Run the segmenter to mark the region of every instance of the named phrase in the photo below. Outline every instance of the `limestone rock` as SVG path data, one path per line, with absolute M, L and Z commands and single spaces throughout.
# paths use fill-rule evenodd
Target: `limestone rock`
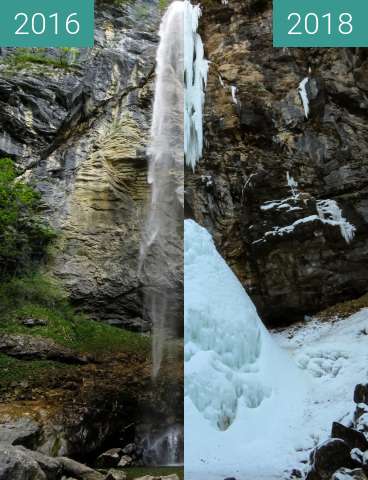
M 64 474 L 74 477 L 78 480 L 104 480 L 104 475 L 90 468 L 71 459 L 64 457 L 58 457 L 57 461 L 61 464 Z
M 118 464 L 119 467 L 123 468 L 131 466 L 133 462 L 133 458 L 131 456 L 127 455 L 123 455 L 120 460 Z
M 142 289 L 138 276 L 138 263 L 141 226 L 145 219 L 145 205 L 149 192 L 147 181 L 147 147 L 149 142 L 153 89 L 153 76 L 160 18 L 158 2 L 142 0 L 138 2 L 97 2 L 95 20 L 95 48 L 77 50 L 68 69 L 48 65 L 25 62 L 14 69 L 11 64 L 13 49 L 0 49 L 0 127 L 2 134 L 0 140 L 0 156 L 12 156 L 21 172 L 23 180 L 32 182 L 42 195 L 45 216 L 59 233 L 58 241 L 46 270 L 59 279 L 77 305 L 95 319 L 141 331 L 150 329 L 149 319 L 144 320 L 142 314 Z M 56 61 L 60 55 L 60 50 L 51 48 L 43 55 Z
M 120 448 L 113 448 L 103 453 L 98 457 L 96 462 L 99 467 L 104 468 L 108 468 L 113 467 L 118 465 L 121 458 L 123 454 L 123 450 Z
M 0 480 L 48 480 L 45 474 L 41 469 L 37 462 L 24 451 L 9 445 L 0 444 Z
M 8 443 L 14 445 L 22 445 L 31 449 L 36 443 L 39 438 L 40 432 L 40 428 L 39 424 L 32 419 L 25 417 L 23 417 L 18 419 L 14 420 L 10 418 L 4 422 L 0 423 L 0 443 Z
M 120 470 L 112 469 L 110 469 L 105 479 L 106 480 L 127 480 L 127 474 L 124 472 Z
M 0 340 L 0 352 L 4 353 L 15 358 L 32 360 L 37 359 L 45 359 L 54 360 L 65 363 L 84 364 L 88 362 L 88 357 L 80 355 L 65 347 L 57 344 L 52 340 L 48 338 L 26 335 L 2 334 Z

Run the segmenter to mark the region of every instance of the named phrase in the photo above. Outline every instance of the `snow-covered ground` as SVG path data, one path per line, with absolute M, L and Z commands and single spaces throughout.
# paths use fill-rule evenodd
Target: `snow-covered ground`
M 368 379 L 368 308 L 344 320 L 337 320 L 332 323 L 314 320 L 277 332 L 267 333 L 251 301 L 232 272 L 216 250 L 208 232 L 191 221 L 185 221 L 185 480 L 215 480 L 233 476 L 240 480 L 281 480 L 292 469 L 301 465 L 308 457 L 310 449 L 328 437 L 333 420 L 348 423 L 353 407 L 352 397 L 355 385 Z

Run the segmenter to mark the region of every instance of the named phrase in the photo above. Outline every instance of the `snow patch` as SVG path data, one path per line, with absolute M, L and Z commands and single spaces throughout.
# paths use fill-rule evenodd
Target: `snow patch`
M 294 179 L 289 173 L 289 171 L 287 171 L 286 175 L 287 183 L 291 190 L 293 197 L 296 197 L 298 192 L 297 187 L 298 187 L 298 183 Z
M 317 202 L 317 210 L 320 218 L 322 222 L 328 224 L 339 227 L 342 236 L 348 244 L 353 240 L 356 232 L 356 227 L 350 223 L 342 216 L 342 212 L 335 200 L 326 199 L 328 200 L 321 200 Z
M 231 90 L 232 98 L 234 104 L 238 104 L 238 101 L 236 96 L 237 94 L 237 87 L 235 86 L 231 86 Z

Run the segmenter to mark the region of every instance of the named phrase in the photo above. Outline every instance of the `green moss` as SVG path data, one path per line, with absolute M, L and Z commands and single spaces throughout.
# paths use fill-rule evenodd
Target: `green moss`
M 12 53 L 4 58 L 3 62 L 12 67 L 18 68 L 22 68 L 30 64 L 35 64 L 51 66 L 56 68 L 69 69 L 73 68 L 80 52 L 74 48 L 65 47 L 57 49 L 58 55 L 55 57 L 48 56 L 45 49 L 41 48 L 18 48 Z
M 127 480 L 132 480 L 138 478 L 143 478 L 146 476 L 165 477 L 173 474 L 177 474 L 180 480 L 184 480 L 184 475 L 183 468 L 179 467 L 158 467 L 152 468 L 142 467 L 140 468 L 128 468 L 123 471 L 127 474 Z
M 169 0 L 159 0 L 159 7 L 161 11 L 165 10 L 168 6 L 169 4 Z
M 51 375 L 57 374 L 67 369 L 78 368 L 68 365 L 61 364 L 56 362 L 43 360 L 35 361 L 25 361 L 16 359 L 0 353 L 0 386 L 13 382 L 17 383 L 27 381 L 32 381 L 37 379 L 44 374 Z
M 71 306 L 65 293 L 55 282 L 39 274 L 34 274 L 23 278 L 14 278 L 7 282 L 0 284 L 0 332 L 18 334 L 30 334 L 50 338 L 60 344 L 67 346 L 80 352 L 96 354 L 122 352 L 149 352 L 150 339 L 139 334 L 121 329 L 91 320 L 85 315 L 79 313 Z M 37 320 L 44 320 L 46 324 L 42 326 L 28 327 L 23 324 L 23 320 L 30 318 Z
M 56 438 L 51 449 L 51 456 L 54 457 L 58 456 L 60 455 L 60 451 L 62 446 L 62 442 L 60 438 L 58 437 L 56 437 Z

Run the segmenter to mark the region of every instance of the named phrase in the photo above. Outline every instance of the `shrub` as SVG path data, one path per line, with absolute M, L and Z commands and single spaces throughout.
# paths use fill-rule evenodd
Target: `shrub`
M 44 255 L 48 244 L 55 234 L 41 219 L 39 214 L 41 205 L 40 195 L 36 190 L 22 182 L 17 180 L 17 173 L 12 160 L 5 158 L 0 160 L 0 277 L 4 277 L 20 273 L 31 266 L 33 262 L 41 259 Z

